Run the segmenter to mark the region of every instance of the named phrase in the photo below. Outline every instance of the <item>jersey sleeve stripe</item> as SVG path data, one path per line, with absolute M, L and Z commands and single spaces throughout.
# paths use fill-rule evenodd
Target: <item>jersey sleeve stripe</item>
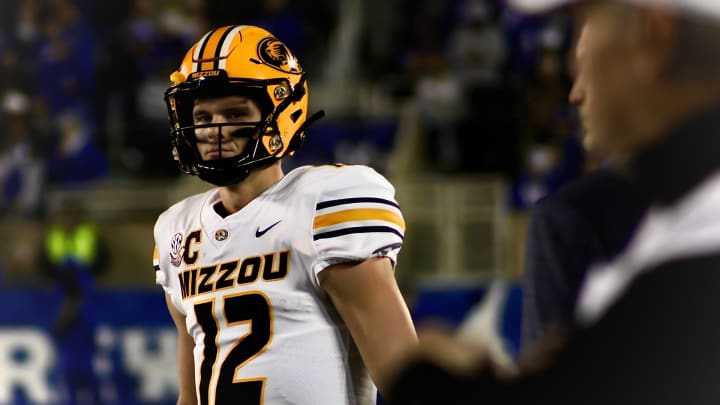
M 402 239 L 404 239 L 404 235 L 399 231 L 391 227 L 383 226 L 364 226 L 358 227 L 343 228 L 331 231 L 319 233 L 313 236 L 313 240 L 326 239 L 350 234 L 369 233 L 389 232 L 398 235 Z
M 398 226 L 403 232 L 405 229 L 405 222 L 401 216 L 393 212 L 382 209 L 350 209 L 317 216 L 314 221 L 313 226 L 314 229 L 328 227 L 346 222 L 376 220 L 389 222 Z
M 159 254 L 157 246 L 155 246 L 153 250 L 153 267 L 156 271 L 160 270 L 159 259 Z
M 320 210 L 326 208 L 342 205 L 348 204 L 363 203 L 377 203 L 384 204 L 392 206 L 396 208 L 400 208 L 396 202 L 389 200 L 373 197 L 356 197 L 354 198 L 346 198 L 334 200 L 330 200 L 317 203 L 316 210 Z

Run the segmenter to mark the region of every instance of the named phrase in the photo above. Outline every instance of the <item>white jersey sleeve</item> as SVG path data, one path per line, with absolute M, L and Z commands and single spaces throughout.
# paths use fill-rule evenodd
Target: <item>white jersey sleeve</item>
M 394 265 L 404 237 L 405 223 L 399 205 L 395 199 L 395 189 L 387 179 L 370 167 L 357 165 L 339 167 L 336 174 L 329 178 L 318 194 L 312 228 L 314 249 L 316 253 L 312 268 L 316 275 L 328 266 L 343 262 L 364 260 L 373 257 L 388 257 Z

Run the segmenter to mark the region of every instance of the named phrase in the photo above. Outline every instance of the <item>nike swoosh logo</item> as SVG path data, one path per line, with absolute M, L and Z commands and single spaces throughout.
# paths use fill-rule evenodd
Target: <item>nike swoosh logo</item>
M 258 227 L 256 231 L 255 236 L 258 238 L 262 236 L 271 229 L 277 225 L 282 221 L 280 220 L 275 223 L 269 226 L 262 230 Z

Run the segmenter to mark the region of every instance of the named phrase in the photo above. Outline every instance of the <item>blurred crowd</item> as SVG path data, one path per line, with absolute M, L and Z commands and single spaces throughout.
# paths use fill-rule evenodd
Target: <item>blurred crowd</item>
M 396 77 L 404 79 L 402 89 L 416 101 L 426 136 L 426 152 L 433 165 L 431 170 L 444 173 L 473 172 L 501 173 L 510 180 L 509 203 L 512 209 L 527 210 L 541 197 L 583 172 L 587 163 L 581 147 L 575 115 L 567 100 L 571 80 L 569 47 L 572 27 L 567 16 L 563 14 L 530 17 L 519 15 L 500 0 L 464 0 L 449 2 L 425 0 L 410 8 L 412 17 L 407 38 L 403 42 L 400 61 L 395 72 Z
M 360 21 L 352 81 L 377 84 L 389 100 L 414 102 L 420 114 L 430 170 L 447 173 L 468 172 L 492 172 L 507 175 L 511 182 L 509 203 L 516 209 L 527 209 L 536 200 L 582 172 L 587 163 L 580 149 L 574 116 L 566 100 L 569 87 L 568 55 L 570 23 L 562 16 L 523 18 L 509 9 L 502 0 L 356 0 L 334 1 L 264 0 L 256 2 L 184 0 L 124 0 L 109 2 L 86 0 L 10 0 L 0 4 L 0 100 L 2 127 L 0 142 L 0 202 L 2 215 L 35 218 L 44 216 L 43 194 L 52 187 L 80 187 L 94 181 L 113 177 L 172 178 L 177 175 L 167 141 L 167 119 L 161 95 L 168 84 L 167 77 L 194 40 L 213 25 L 247 23 L 263 26 L 284 40 L 302 58 L 304 66 L 316 83 L 334 75 L 329 59 L 344 42 L 333 40 L 348 21 L 340 17 L 349 2 L 361 5 Z

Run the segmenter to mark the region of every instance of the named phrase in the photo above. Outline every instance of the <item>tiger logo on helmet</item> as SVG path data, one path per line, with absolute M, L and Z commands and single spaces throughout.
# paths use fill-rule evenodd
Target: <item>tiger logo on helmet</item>
M 188 50 L 178 69 L 169 76 L 173 84 L 166 90 L 164 98 L 167 106 L 171 126 L 170 133 L 174 156 L 180 169 L 187 174 L 196 175 L 207 182 L 220 186 L 238 183 L 249 175 L 250 170 L 267 166 L 282 158 L 293 154 L 303 143 L 307 126 L 324 115 L 321 111 L 308 118 L 308 88 L 305 73 L 296 57 L 285 44 L 268 31 L 257 26 L 236 25 L 219 27 L 208 32 Z M 197 148 L 196 128 L 192 115 L 193 103 L 200 97 L 221 97 L 231 95 L 242 95 L 251 97 L 259 103 L 262 119 L 252 123 L 254 129 L 243 134 L 250 140 L 242 153 L 234 157 L 203 160 Z
M 294 73 L 296 74 L 302 71 L 302 69 L 296 59 L 292 55 L 284 43 L 283 43 L 276 38 L 266 38 L 261 41 L 258 46 L 258 54 L 263 62 L 272 66 L 286 73 Z

